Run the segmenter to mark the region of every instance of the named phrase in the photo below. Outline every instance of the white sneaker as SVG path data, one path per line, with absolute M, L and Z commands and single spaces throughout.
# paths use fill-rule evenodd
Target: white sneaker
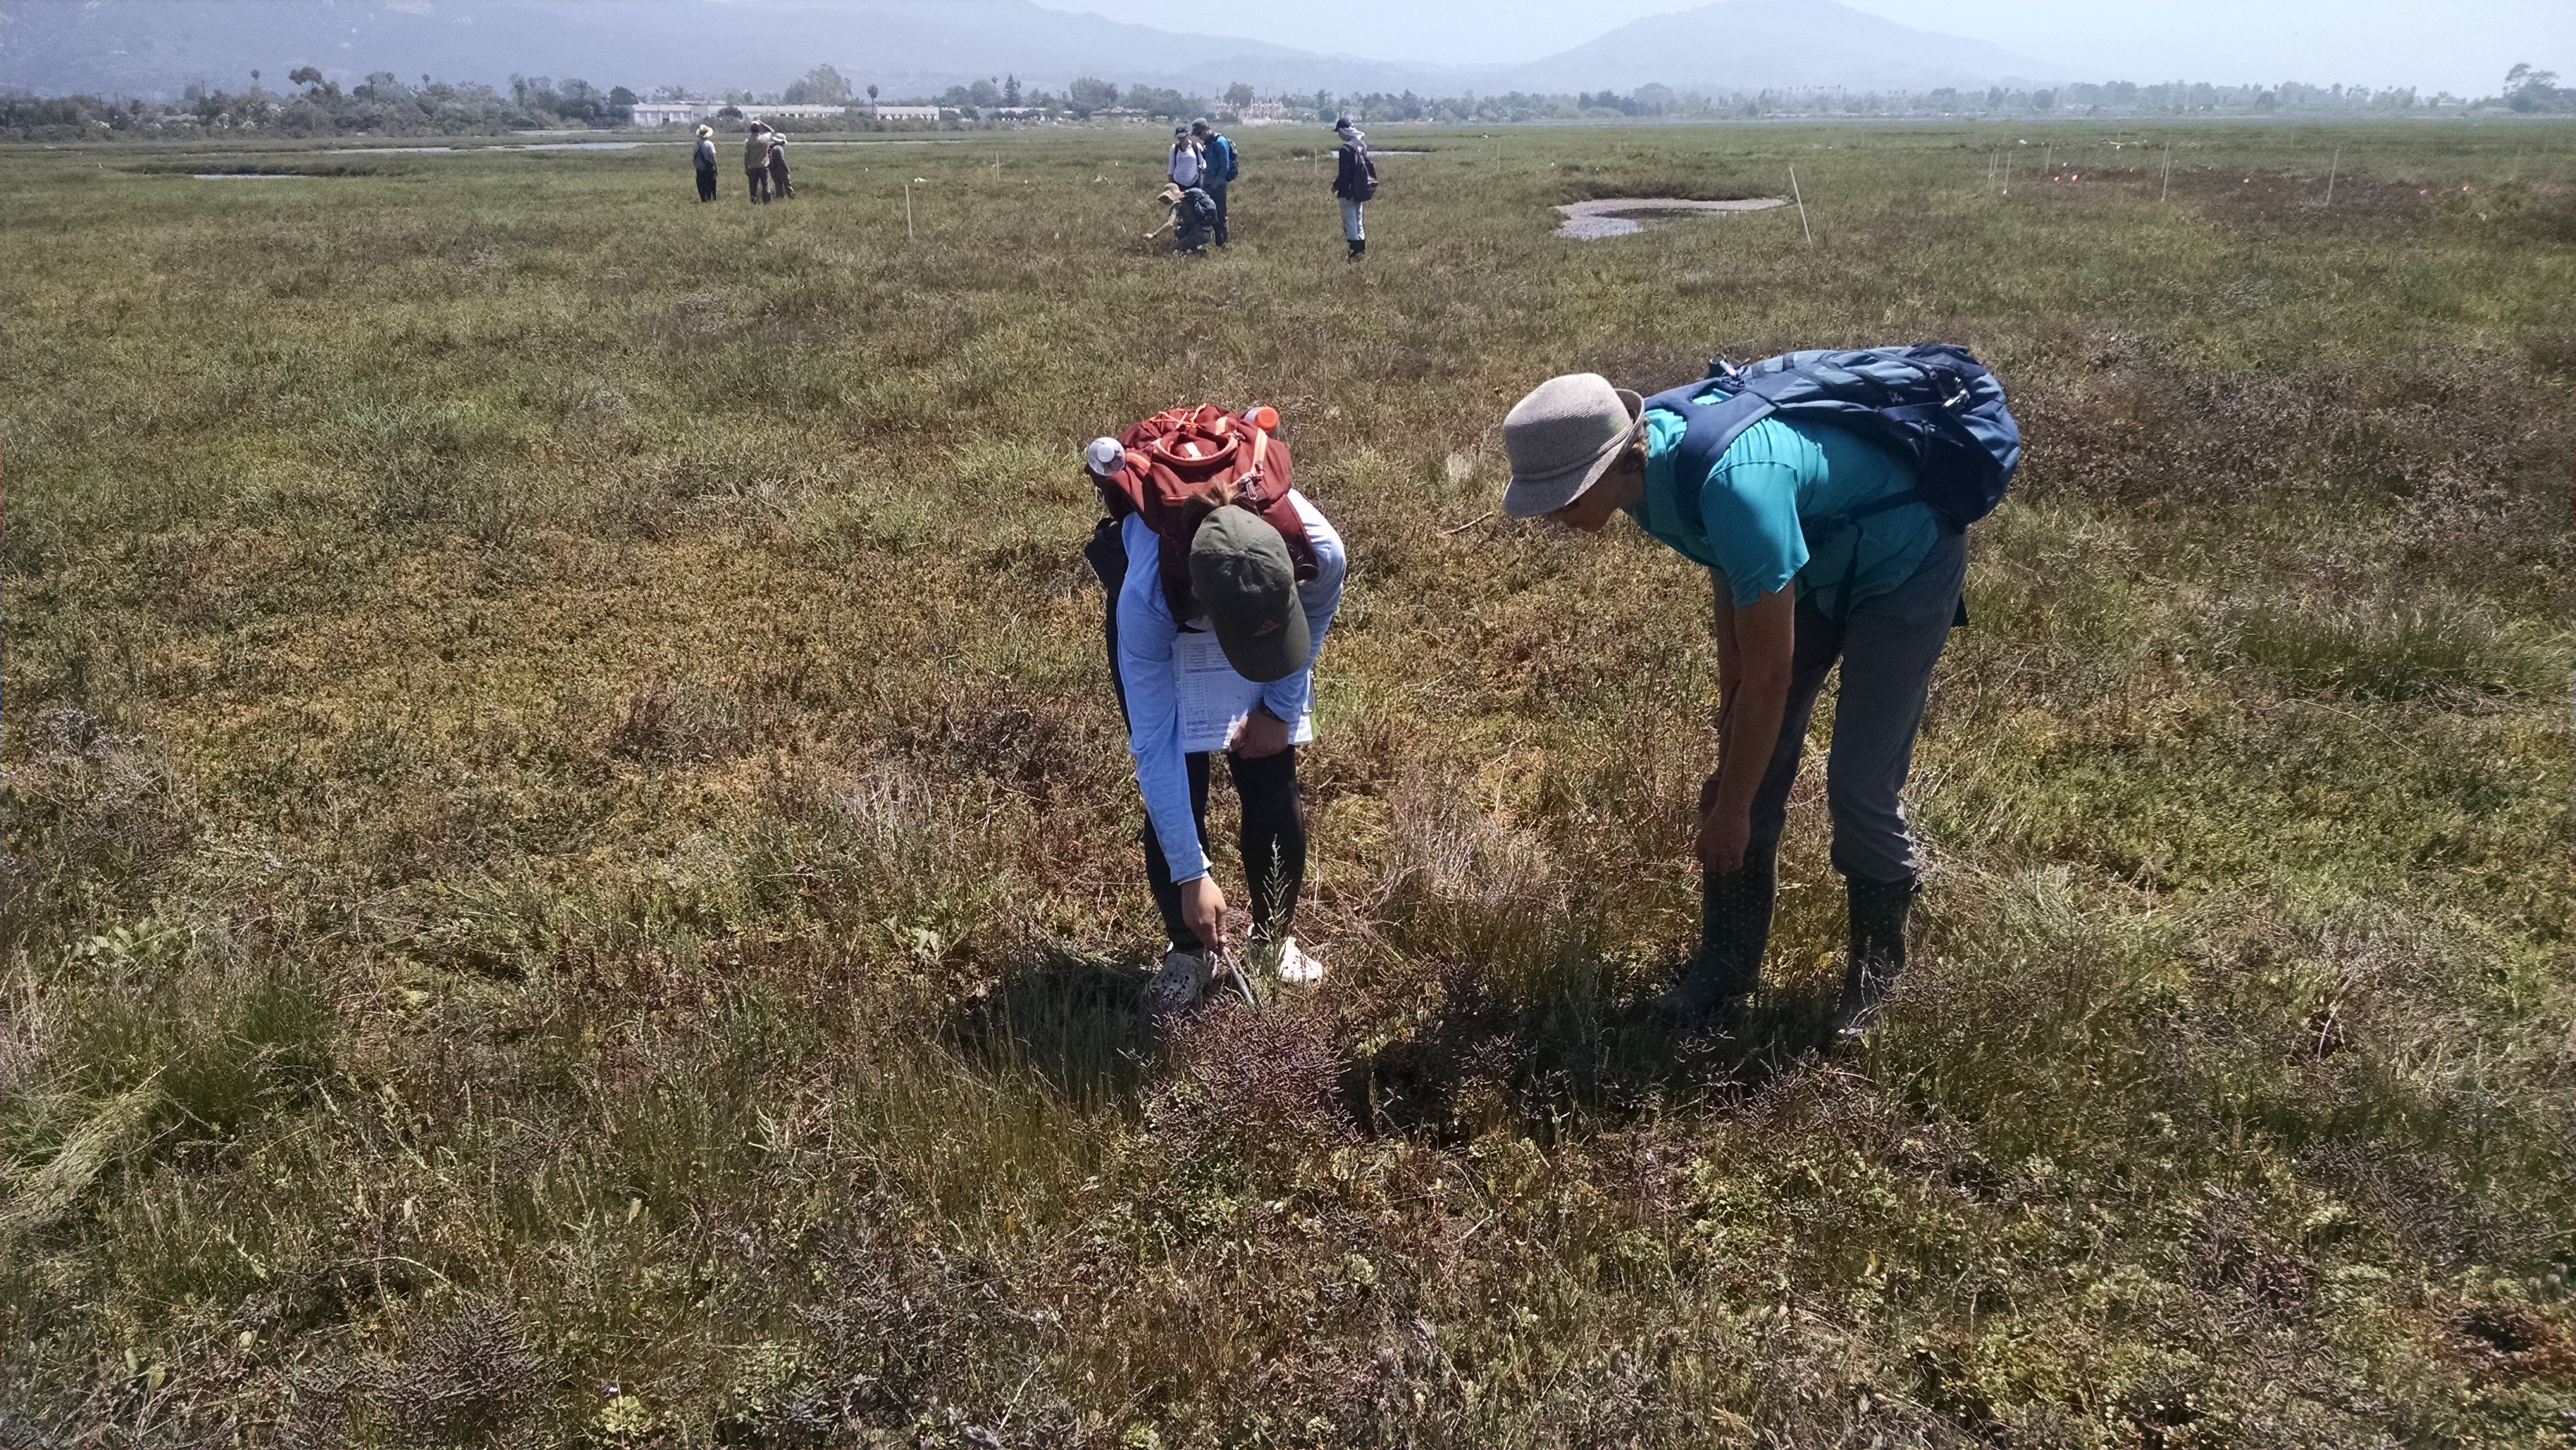
M 1293 936 L 1281 940 L 1278 961 L 1278 975 L 1283 982 L 1304 985 L 1320 982 L 1324 974 L 1324 965 L 1300 948 Z
M 1149 979 L 1142 991 L 1143 1006 L 1149 1018 L 1160 1019 L 1189 1006 L 1202 994 L 1210 975 L 1208 965 L 1202 956 L 1175 950 L 1167 954 L 1160 967 Z

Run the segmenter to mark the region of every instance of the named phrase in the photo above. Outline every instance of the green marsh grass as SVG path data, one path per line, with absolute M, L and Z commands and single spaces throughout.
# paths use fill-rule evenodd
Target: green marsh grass
M 0 155 L 12 208 L 7 262 L 6 897 L 0 932 L 0 1434 L 77 1445 L 2533 1445 L 2562 1434 L 2570 1396 L 2570 545 L 2576 142 L 2561 126 L 1727 127 L 1392 134 L 1366 263 L 1345 265 L 1313 137 L 1248 132 L 1231 251 L 1188 263 L 1143 244 L 1159 142 L 1118 132 L 797 148 L 797 201 L 696 207 L 679 150 L 386 156 L 23 147 Z M 1840 967 L 1819 769 L 1795 798 L 1770 991 L 1741 1041 L 1664 1041 L 1635 1012 L 1685 952 L 1697 910 L 1686 845 L 1714 699 L 1705 580 L 1634 534 L 1581 542 L 1496 520 L 1502 411 L 1538 377 L 1588 367 L 1640 388 L 1694 376 L 1708 356 L 1934 337 L 1967 343 L 2004 374 L 2030 442 L 2015 497 L 1972 535 L 1969 612 L 1939 674 L 1910 799 L 1932 861 L 1919 969 L 1861 1051 L 1803 1050 Z M 1154 945 L 1121 733 L 1103 668 L 1079 444 L 1148 410 L 1199 397 L 1282 409 L 1300 478 L 1354 550 L 1307 769 L 1319 831 L 1302 935 L 1332 967 L 1323 992 L 1255 1015 L 1219 1005 L 1159 1043 L 1134 1006 Z M 1774 195 L 1794 163 L 1809 211 L 1671 220 L 1591 244 L 1555 239 L 1553 204 L 1594 195 Z M 291 182 L 197 182 L 237 167 L 304 172 Z

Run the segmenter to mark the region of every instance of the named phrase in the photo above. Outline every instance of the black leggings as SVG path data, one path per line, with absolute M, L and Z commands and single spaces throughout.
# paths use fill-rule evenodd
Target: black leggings
M 1268 941 L 1288 934 L 1305 869 L 1307 846 L 1307 809 L 1296 774 L 1296 748 L 1291 746 L 1275 755 L 1251 758 L 1225 753 L 1242 811 L 1238 843 L 1247 879 L 1254 932 Z M 1112 682 L 1125 718 L 1126 705 L 1117 644 L 1117 602 L 1128 564 L 1117 520 L 1103 520 L 1083 554 L 1106 588 L 1105 634 Z M 1142 833 L 1149 887 L 1174 950 L 1196 953 L 1204 946 L 1182 917 L 1180 892 L 1150 819 Z M 1207 840 L 1206 813 L 1211 780 L 1210 751 L 1185 756 L 1195 830 L 1203 850 Z
M 1273 755 L 1251 758 L 1225 753 L 1241 807 L 1241 829 L 1238 841 L 1251 898 L 1250 905 L 1255 934 L 1268 941 L 1288 934 L 1304 873 L 1307 844 L 1307 816 L 1303 794 L 1296 777 L 1296 746 Z M 1174 950 L 1197 953 L 1203 945 L 1183 919 L 1181 889 L 1175 883 L 1150 820 L 1142 834 L 1149 886 Z M 1211 779 L 1210 751 L 1186 756 L 1195 828 L 1203 849 L 1207 839 L 1206 812 Z
M 701 202 L 712 202 L 717 199 L 718 181 L 717 173 L 711 169 L 696 170 L 696 178 L 698 197 Z

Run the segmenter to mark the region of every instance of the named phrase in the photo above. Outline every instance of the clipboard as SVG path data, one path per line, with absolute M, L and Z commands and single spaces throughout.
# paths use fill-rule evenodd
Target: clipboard
M 1260 702 L 1264 686 L 1240 676 L 1227 662 L 1213 632 L 1185 629 L 1175 637 L 1173 652 L 1182 751 L 1189 753 L 1224 750 L 1239 725 Z M 1289 744 L 1304 745 L 1315 739 L 1310 709 L 1290 725 Z

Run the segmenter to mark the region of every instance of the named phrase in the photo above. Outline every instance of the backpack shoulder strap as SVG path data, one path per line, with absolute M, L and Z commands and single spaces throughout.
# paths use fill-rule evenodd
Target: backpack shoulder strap
M 1266 429 L 1247 425 L 1251 440 L 1249 463 L 1239 477 L 1245 488 L 1247 505 L 1279 534 L 1290 555 L 1295 579 L 1303 583 L 1319 576 L 1320 564 L 1302 517 L 1289 497 L 1292 488 L 1291 461 L 1287 445 L 1272 441 Z
M 1685 421 L 1685 430 L 1675 449 L 1675 466 L 1680 477 L 1704 479 L 1739 435 L 1774 411 L 1772 402 L 1754 389 L 1733 385 L 1731 376 L 1713 373 L 1711 377 L 1645 398 L 1643 408 L 1673 412 Z M 1700 523 L 1698 489 L 1676 489 L 1677 500 L 1688 522 Z M 1715 387 L 1720 395 L 1702 400 Z

